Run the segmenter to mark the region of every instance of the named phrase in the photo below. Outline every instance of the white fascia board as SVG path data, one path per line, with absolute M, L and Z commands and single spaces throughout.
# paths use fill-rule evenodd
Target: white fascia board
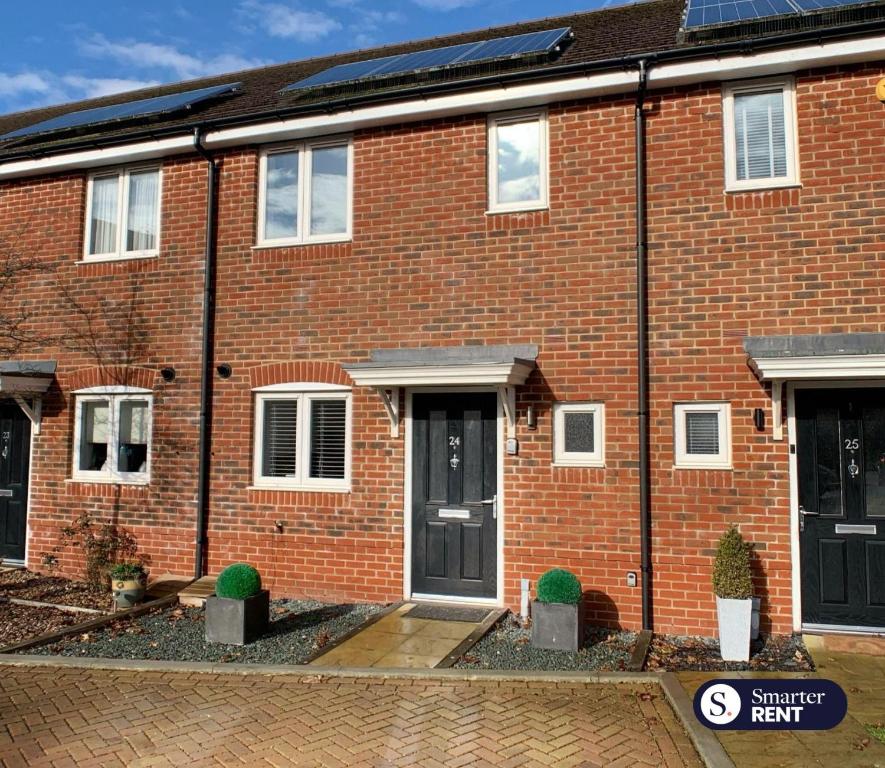
M 76 169 L 92 169 L 100 167 L 160 158 L 193 151 L 194 141 L 191 135 L 161 139 L 47 156 L 32 160 L 19 160 L 0 164 L 0 180 L 11 179 Z
M 313 115 L 213 131 L 206 134 L 204 142 L 208 148 L 221 148 L 245 144 L 280 141 L 408 122 L 475 113 L 484 113 L 537 106 L 557 101 L 632 92 L 636 89 L 638 77 L 636 70 L 606 72 L 526 84 L 503 85 L 476 91 L 347 109 L 329 114 Z M 649 69 L 649 87 L 661 88 L 694 83 L 747 78 L 795 71 L 800 69 L 877 60 L 885 57 L 885 34 L 873 37 L 801 46 L 758 53 L 729 55 L 656 65 Z
M 761 381 L 828 380 L 837 379 L 885 379 L 885 355 L 836 355 L 832 356 L 789 357 L 751 359 L 749 363 Z
M 519 363 L 500 363 L 496 364 L 420 366 L 362 368 L 343 366 L 357 386 L 386 387 L 486 385 L 523 385 L 535 366 Z

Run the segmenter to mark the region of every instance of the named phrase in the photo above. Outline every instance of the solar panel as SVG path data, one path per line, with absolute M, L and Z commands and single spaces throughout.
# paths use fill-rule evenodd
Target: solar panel
M 570 27 L 561 28 L 439 48 L 339 65 L 320 72 L 286 87 L 284 91 L 296 90 L 329 85 L 335 85 L 405 73 L 419 72 L 474 63 L 552 52 L 566 37 L 571 35 Z
M 689 29 L 787 15 L 795 15 L 853 5 L 868 4 L 872 0 L 687 0 L 684 29 Z
M 199 103 L 237 91 L 241 84 L 236 82 L 227 84 L 101 107 L 67 113 L 5 134 L 0 139 L 6 139 L 39 134 L 90 125 L 102 124 L 136 117 L 170 113 L 190 108 Z

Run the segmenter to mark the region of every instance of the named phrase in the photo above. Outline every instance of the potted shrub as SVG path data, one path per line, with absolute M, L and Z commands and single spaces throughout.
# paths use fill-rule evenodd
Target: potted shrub
M 719 541 L 713 567 L 713 587 L 716 595 L 721 659 L 733 661 L 749 661 L 752 609 L 752 583 L 750 559 L 750 546 L 743 538 L 736 526 L 731 526 Z
M 261 577 L 254 567 L 244 563 L 235 563 L 224 569 L 216 580 L 215 596 L 207 598 L 205 616 L 205 637 L 208 642 L 241 645 L 250 643 L 266 632 L 269 624 L 269 591 L 261 589 Z
M 580 649 L 583 643 L 583 614 L 582 587 L 576 576 L 567 570 L 557 568 L 548 571 L 541 576 L 537 584 L 537 599 L 532 602 L 532 620 L 531 641 L 533 646 L 546 649 L 576 651 Z
M 123 609 L 132 607 L 143 599 L 146 590 L 147 574 L 142 564 L 135 562 L 121 562 L 112 566 L 109 571 L 111 589 L 118 608 Z

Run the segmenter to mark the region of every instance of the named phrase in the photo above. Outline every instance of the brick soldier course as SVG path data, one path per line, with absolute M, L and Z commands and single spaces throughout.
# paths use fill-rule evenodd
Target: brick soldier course
M 5 766 L 116 766 L 223 765 L 376 768 L 413 765 L 432 767 L 554 766 L 561 768 L 616 766 L 700 766 L 698 758 L 658 686 L 651 684 L 592 684 L 539 682 L 337 678 L 63 669 L 5 666 L 0 681 L 0 710 L 4 725 L 0 735 L 0 762 Z

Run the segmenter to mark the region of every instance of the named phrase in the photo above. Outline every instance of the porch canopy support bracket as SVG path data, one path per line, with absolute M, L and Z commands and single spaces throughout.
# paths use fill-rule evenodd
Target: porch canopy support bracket
M 511 439 L 516 437 L 516 391 L 514 386 L 508 386 L 502 385 L 497 387 L 503 408 L 506 421 L 507 431 L 507 438 Z
M 29 405 L 23 396 L 14 394 L 13 398 L 30 421 L 32 425 L 32 431 L 34 435 L 39 435 L 41 431 L 42 413 L 42 397 L 36 395 L 33 399 L 33 406 Z
M 390 421 L 390 436 L 394 438 L 398 438 L 400 433 L 400 410 L 399 406 L 400 392 L 400 387 L 393 387 L 387 388 L 380 386 L 375 388 L 382 401 L 386 412 Z
M 751 337 L 746 337 L 743 343 L 749 365 L 760 381 L 771 383 L 773 439 L 783 440 L 783 385 L 787 382 L 816 381 L 860 381 L 881 380 L 885 386 L 885 333 L 837 333 Z

